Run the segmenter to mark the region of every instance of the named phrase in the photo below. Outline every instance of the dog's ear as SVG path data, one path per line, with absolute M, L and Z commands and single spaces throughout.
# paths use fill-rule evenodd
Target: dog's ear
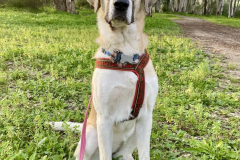
M 152 12 L 152 8 L 154 4 L 155 4 L 157 0 L 143 0 L 143 5 L 145 9 L 146 14 L 147 16 L 151 16 Z
M 90 5 L 94 7 L 94 12 L 96 13 L 100 7 L 100 0 L 86 0 L 88 1 Z

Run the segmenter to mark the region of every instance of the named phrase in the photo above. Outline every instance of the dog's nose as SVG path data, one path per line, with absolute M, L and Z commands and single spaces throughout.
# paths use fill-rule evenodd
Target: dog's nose
M 127 9 L 129 5 L 129 1 L 127 0 L 116 0 L 114 4 L 115 8 L 116 9 L 120 11 L 124 11 L 127 10 Z

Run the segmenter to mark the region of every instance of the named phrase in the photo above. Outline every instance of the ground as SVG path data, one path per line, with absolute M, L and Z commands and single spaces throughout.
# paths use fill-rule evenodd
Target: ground
M 74 160 L 73 154 L 79 140 L 80 134 L 73 132 L 68 129 L 64 132 L 54 132 L 46 122 L 59 121 L 83 122 L 87 103 L 91 93 L 91 79 L 95 62 L 92 58 L 98 47 L 94 40 L 98 37 L 96 22 L 96 14 L 91 10 L 81 10 L 78 15 L 61 12 L 49 9 L 33 12 L 26 9 L 6 8 L 0 8 L 1 29 L 0 34 L 0 153 L 0 159 L 28 160 Z M 178 15 L 159 13 L 154 13 L 151 18 L 146 16 L 145 31 L 148 35 L 149 43 L 147 49 L 155 68 L 159 82 L 159 90 L 153 115 L 153 120 L 150 155 L 152 160 L 167 160 L 172 159 L 185 160 L 222 160 L 239 159 L 240 155 L 240 90 L 239 79 L 225 76 L 229 72 L 239 72 L 232 62 L 221 63 L 225 61 L 217 52 L 211 52 L 213 48 L 209 49 L 207 54 L 197 47 L 186 35 L 185 29 L 181 30 L 179 26 L 171 20 Z M 213 21 L 230 22 L 239 27 L 239 19 L 218 18 L 212 17 Z M 138 160 L 137 149 L 134 153 L 134 159 Z M 200 40 L 198 45 L 205 46 Z M 210 33 L 204 33 L 207 37 Z M 211 40 L 215 37 L 207 39 Z
M 230 75 L 236 78 L 240 77 L 240 29 L 222 25 L 215 24 L 199 18 L 187 17 L 181 16 L 181 19 L 175 19 L 174 22 L 181 26 L 181 28 L 185 36 L 189 37 L 194 41 L 198 43 L 199 47 L 201 47 L 205 52 L 206 53 L 212 56 L 217 56 L 221 55 L 226 58 L 225 59 L 222 63 L 223 66 L 232 67 L 237 68 L 233 71 L 229 71 Z

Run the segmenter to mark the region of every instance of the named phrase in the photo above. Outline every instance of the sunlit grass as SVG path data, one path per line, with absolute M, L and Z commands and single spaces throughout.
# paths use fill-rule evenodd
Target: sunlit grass
M 230 27 L 240 28 L 240 18 L 229 18 L 222 16 L 217 17 L 213 16 L 208 16 L 210 17 L 202 17 L 205 19 L 211 22 L 217 23 L 217 24 L 221 25 L 232 26 Z

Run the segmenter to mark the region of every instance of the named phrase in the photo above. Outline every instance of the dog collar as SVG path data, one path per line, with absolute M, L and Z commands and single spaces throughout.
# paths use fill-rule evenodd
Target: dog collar
M 135 62 L 134 61 L 140 58 L 140 55 L 138 54 L 134 54 L 133 56 L 129 56 L 124 54 L 121 52 L 116 50 L 111 53 L 102 48 L 102 52 L 107 55 L 110 56 L 110 60 L 114 63 L 115 62 L 124 64 L 122 63 L 126 63 L 135 64 Z

